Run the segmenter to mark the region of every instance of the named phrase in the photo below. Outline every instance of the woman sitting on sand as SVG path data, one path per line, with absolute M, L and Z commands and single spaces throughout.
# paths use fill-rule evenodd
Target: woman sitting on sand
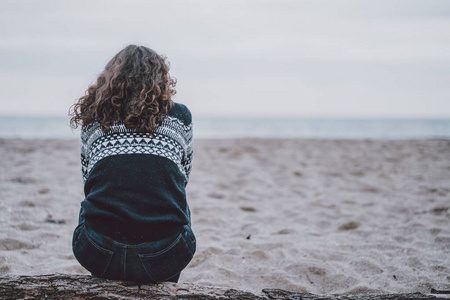
M 146 283 L 166 281 L 177 282 L 181 272 L 191 260 L 196 248 L 195 237 L 190 226 L 190 212 L 186 200 L 185 188 L 190 174 L 193 151 L 191 114 L 187 107 L 171 100 L 171 96 L 175 94 L 175 82 L 169 75 L 165 59 L 150 49 L 142 46 L 129 45 L 111 59 L 96 81 L 71 109 L 71 126 L 76 127 L 81 124 L 81 161 L 85 198 L 81 203 L 79 223 L 74 232 L 72 244 L 74 254 L 80 264 L 97 277 Z

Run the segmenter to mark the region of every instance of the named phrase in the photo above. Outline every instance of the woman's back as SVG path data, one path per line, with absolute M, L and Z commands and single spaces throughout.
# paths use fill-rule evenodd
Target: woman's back
M 83 177 L 85 181 L 85 199 L 82 203 L 83 211 L 82 216 L 92 228 L 103 234 L 120 240 L 134 243 L 157 240 L 165 236 L 177 234 L 182 227 L 190 222 L 189 210 L 186 200 L 185 188 L 191 170 L 192 154 L 192 125 L 190 112 L 184 105 L 176 103 L 163 122 L 157 129 L 153 138 L 150 133 L 139 133 L 126 128 L 122 123 L 113 127 L 105 134 L 97 122 L 87 128 L 83 129 L 81 138 L 82 148 L 81 158 L 83 167 Z

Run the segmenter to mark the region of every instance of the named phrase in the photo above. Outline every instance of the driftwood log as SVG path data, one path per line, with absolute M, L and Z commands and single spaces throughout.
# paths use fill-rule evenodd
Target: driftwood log
M 50 275 L 26 276 L 7 275 L 0 277 L 0 299 L 237 299 L 292 299 L 321 300 L 333 299 L 346 300 L 359 299 L 363 300 L 384 299 L 390 300 L 419 299 L 449 299 L 433 295 L 426 295 L 418 293 L 404 294 L 375 294 L 341 295 L 322 296 L 306 293 L 297 293 L 274 289 L 263 289 L 261 296 L 242 291 L 189 284 L 180 284 L 168 283 L 144 285 L 137 285 L 136 283 L 106 280 L 84 275 L 52 274 Z M 435 291 L 437 295 L 440 291 Z

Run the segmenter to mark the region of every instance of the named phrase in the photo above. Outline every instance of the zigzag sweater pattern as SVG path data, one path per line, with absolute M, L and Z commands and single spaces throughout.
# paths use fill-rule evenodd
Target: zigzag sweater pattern
M 139 133 L 132 129 L 127 129 L 123 123 L 115 124 L 105 134 L 97 122 L 82 128 L 81 139 L 81 161 L 85 198 L 82 202 L 82 215 L 88 225 L 99 232 L 119 241 L 135 243 L 155 240 L 178 234 L 182 226 L 190 223 L 190 214 L 185 192 L 192 166 L 193 150 L 192 121 L 190 111 L 183 104 L 175 103 L 172 109 L 155 131 L 153 136 L 149 133 Z

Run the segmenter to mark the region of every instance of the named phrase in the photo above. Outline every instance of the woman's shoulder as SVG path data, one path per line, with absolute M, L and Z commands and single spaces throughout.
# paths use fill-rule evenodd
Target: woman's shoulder
M 192 122 L 192 117 L 191 113 L 187 107 L 183 104 L 175 102 L 174 103 L 174 104 L 168 115 L 172 117 L 176 118 L 183 122 L 184 125 L 190 125 Z

